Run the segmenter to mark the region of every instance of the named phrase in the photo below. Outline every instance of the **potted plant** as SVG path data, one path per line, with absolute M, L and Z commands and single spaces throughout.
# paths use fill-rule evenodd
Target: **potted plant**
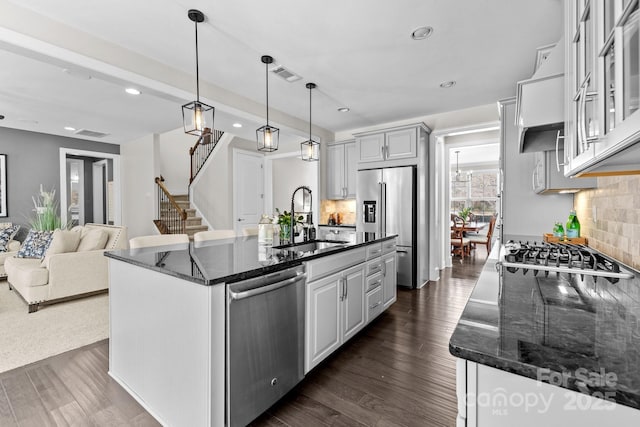
M 55 189 L 52 188 L 50 191 L 44 191 L 41 184 L 39 195 L 32 197 L 35 215 L 29 222 L 30 226 L 33 230 L 44 231 L 51 231 L 60 228 L 66 228 L 66 224 L 63 226 L 60 216 L 58 214 L 58 204 L 55 199 Z
M 290 240 L 292 225 L 291 214 L 285 210 L 281 213 L 278 208 L 276 208 L 277 218 L 277 224 L 279 225 L 280 231 L 279 230 L 280 243 Z M 296 224 L 304 218 L 303 216 L 298 216 L 295 220 L 294 226 Z
M 458 213 L 459 216 L 466 222 L 468 222 L 472 213 L 472 209 L 469 207 L 463 207 Z

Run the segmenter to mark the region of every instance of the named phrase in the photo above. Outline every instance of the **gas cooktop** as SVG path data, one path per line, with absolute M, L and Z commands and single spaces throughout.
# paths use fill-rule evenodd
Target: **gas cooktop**
M 594 249 L 581 245 L 562 243 L 532 242 L 517 242 L 510 240 L 503 245 L 501 256 L 499 264 L 505 267 L 509 272 L 514 273 L 521 269 L 524 275 L 531 269 L 536 276 L 542 270 L 547 277 L 549 272 L 562 273 L 574 273 L 607 278 L 610 282 L 614 283 L 621 279 L 628 279 L 634 277 L 633 273 L 626 271 L 616 262 L 606 257 Z

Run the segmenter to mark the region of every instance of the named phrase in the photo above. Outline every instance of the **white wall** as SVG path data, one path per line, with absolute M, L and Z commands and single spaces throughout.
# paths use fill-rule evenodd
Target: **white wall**
M 237 148 L 256 152 L 256 143 L 227 134 L 232 140 L 222 140 L 216 148 L 210 159 L 200 173 L 202 175 L 192 184 L 193 197 L 192 202 L 199 211 L 205 221 L 214 229 L 233 229 L 233 196 L 232 192 L 233 186 L 233 162 L 232 149 Z
M 196 142 L 198 138 L 192 135 L 186 134 L 182 127 L 175 130 L 161 134 L 159 137 L 159 164 L 160 168 L 159 172 L 165 179 L 165 185 L 171 194 L 187 194 L 190 175 L 190 159 L 189 150 Z
M 158 135 L 149 135 L 120 146 L 121 159 L 122 191 L 122 224 L 128 227 L 128 238 L 144 235 L 157 234 L 153 221 L 155 217 L 156 195 L 155 197 L 156 185 L 154 181 L 157 170 Z
M 305 185 L 311 188 L 314 205 L 319 201 L 319 197 L 317 181 L 318 171 L 318 162 L 309 162 L 303 161 L 297 156 L 293 157 L 277 158 L 272 160 L 272 177 L 273 199 L 274 214 L 275 208 L 279 208 L 281 212 L 284 210 L 290 211 L 292 194 L 295 189 L 300 186 Z M 319 211 L 314 212 L 314 223 L 317 224 L 319 217 Z

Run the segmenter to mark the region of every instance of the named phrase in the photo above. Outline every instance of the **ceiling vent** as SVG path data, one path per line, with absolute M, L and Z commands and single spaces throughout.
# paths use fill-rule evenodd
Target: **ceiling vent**
M 102 138 L 109 135 L 110 134 L 85 129 L 81 129 L 77 131 L 76 130 L 75 134 L 78 135 L 95 138 Z
M 302 77 L 285 68 L 285 67 L 280 65 L 276 67 L 271 69 L 271 73 L 272 72 L 278 76 L 289 82 L 294 82 L 301 79 Z

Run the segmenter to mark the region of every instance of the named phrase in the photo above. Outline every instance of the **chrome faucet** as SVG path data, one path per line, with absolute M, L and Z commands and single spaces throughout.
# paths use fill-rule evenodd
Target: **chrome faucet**
M 310 188 L 306 186 L 299 186 L 294 191 L 291 198 L 291 207 L 290 242 L 291 244 L 295 243 L 295 229 L 296 217 L 294 209 L 294 202 L 297 191 L 303 190 L 302 201 L 302 209 L 305 208 L 306 193 L 309 195 L 309 210 L 300 212 L 301 213 L 306 213 L 306 223 L 303 229 L 303 239 L 305 242 L 309 240 L 315 240 L 315 227 L 313 226 L 312 201 L 312 192 Z

